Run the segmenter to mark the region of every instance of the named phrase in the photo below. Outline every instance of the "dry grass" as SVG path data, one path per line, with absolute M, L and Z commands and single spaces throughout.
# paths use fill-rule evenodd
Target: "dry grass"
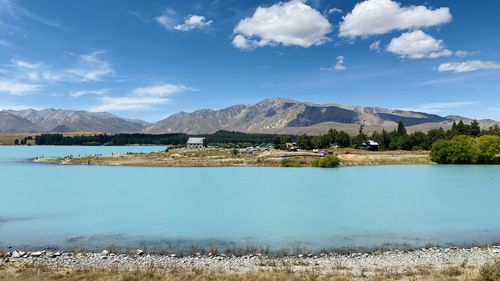
M 25 132 L 27 133 L 0 134 L 0 145 L 13 145 L 15 140 L 16 139 L 20 140 L 31 135 L 33 138 L 41 134 L 40 132 Z M 69 132 L 67 133 L 63 133 L 64 136 L 89 135 L 100 134 L 97 132 Z M 29 144 L 35 145 L 34 139 L 28 141 L 28 145 Z
M 335 274 L 321 275 L 313 270 L 298 273 L 286 268 L 272 272 L 266 272 L 224 275 L 216 273 L 208 274 L 202 271 L 187 271 L 179 268 L 170 270 L 168 275 L 153 271 L 136 271 L 128 272 L 106 271 L 73 271 L 62 268 L 58 269 L 50 269 L 46 267 L 28 265 L 20 268 L 0 266 L 0 280 L 17 281 L 50 281 L 54 280 L 67 281 L 170 281 L 178 280 L 217 281 L 225 280 L 230 281 L 261 281 L 265 280 L 276 281 L 347 281 L 354 280 L 381 281 L 397 280 L 418 281 L 452 281 L 500 281 L 500 261 L 485 265 L 480 268 L 472 268 L 452 267 L 442 270 L 436 270 L 431 267 L 419 268 L 402 273 L 397 273 L 382 271 L 375 273 L 362 272 L 354 276 L 344 270 L 340 270 Z
M 20 140 L 26 137 L 31 136 L 35 136 L 32 134 L 28 134 L 6 134 L 0 135 L 0 145 L 13 145 L 16 139 Z M 34 141 L 30 141 L 27 143 L 34 144 Z
M 210 281 L 259 281 L 263 280 L 276 281 L 339 281 L 362 280 L 376 281 L 399 280 L 425 281 L 438 280 L 453 280 L 460 281 L 471 280 L 490 281 L 480 279 L 480 275 L 479 270 L 464 270 L 459 273 L 435 272 L 420 274 L 396 274 L 382 273 L 370 276 L 363 275 L 357 276 L 351 276 L 346 274 L 320 275 L 314 272 L 295 273 L 289 272 L 269 272 L 227 275 L 217 274 L 195 273 L 187 273 L 180 271 L 168 274 L 162 274 L 154 272 L 144 272 L 140 271 L 130 272 L 88 271 L 81 271 L 49 270 L 45 268 L 35 267 L 37 268 L 24 268 L 13 272 L 9 272 L 0 269 L 0 280 L 19 281 L 50 281 L 54 280 L 65 281 L 172 281 L 194 280 L 201 281 L 205 280 Z M 492 279 L 492 281 L 498 281 L 498 279 Z

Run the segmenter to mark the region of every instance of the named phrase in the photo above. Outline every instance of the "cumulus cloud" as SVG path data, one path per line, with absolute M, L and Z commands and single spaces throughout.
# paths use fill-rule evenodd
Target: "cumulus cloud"
M 11 95 L 21 95 L 38 91 L 41 89 L 41 86 L 36 84 L 25 83 L 14 81 L 4 80 L 0 80 L 0 93 L 5 93 Z
M 339 56 L 335 59 L 337 60 L 336 64 L 331 66 L 332 67 L 322 67 L 321 70 L 326 71 L 336 72 L 343 71 L 347 69 L 344 64 L 345 62 L 345 57 L 343 56 Z
M 427 58 L 434 58 L 446 56 L 450 56 L 454 53 L 447 49 L 446 49 L 444 45 L 442 40 L 436 39 L 420 30 L 415 30 L 415 31 L 403 33 L 400 37 L 393 38 L 387 47 L 387 51 L 397 54 L 404 58 L 416 59 Z
M 438 70 L 440 72 L 450 72 L 459 73 L 476 71 L 481 70 L 487 70 L 500 69 L 500 63 L 492 61 L 470 60 L 471 61 L 459 62 L 455 62 L 443 63 L 439 65 Z
M 452 18 L 449 8 L 445 7 L 434 9 L 429 9 L 424 6 L 412 6 L 402 7 L 400 3 L 390 0 L 366 0 L 355 5 L 352 11 L 345 16 L 340 24 L 339 35 L 345 37 L 364 37 L 372 35 L 382 34 L 396 30 L 403 30 L 414 29 L 433 26 L 444 24 L 449 22 Z
M 332 31 L 332 27 L 327 18 L 319 12 L 300 0 L 292 0 L 288 2 L 281 2 L 269 7 L 258 7 L 253 15 L 250 17 L 242 19 L 234 29 L 235 36 L 232 42 L 235 47 L 243 49 L 248 49 L 257 47 L 281 45 L 288 46 L 298 46 L 306 48 L 315 45 L 320 45 L 329 40 L 326 35 Z
M 185 19 L 184 23 L 175 25 L 173 29 L 180 31 L 188 31 L 199 28 L 205 28 L 211 25 L 213 23 L 212 19 L 207 21 L 205 17 L 203 16 L 195 15 L 191 15 Z
M 170 97 L 174 94 L 187 91 L 192 91 L 196 90 L 183 85 L 175 84 L 161 84 L 145 87 L 137 88 L 133 89 L 129 95 L 118 97 L 102 97 L 99 104 L 89 109 L 91 111 L 112 111 L 135 110 L 142 110 L 151 108 L 157 105 L 166 104 L 171 101 Z
M 77 67 L 66 70 L 66 72 L 74 76 L 78 79 L 83 82 L 88 81 L 100 81 L 106 77 L 114 75 L 114 71 L 111 66 L 108 62 L 98 58 L 98 56 L 104 53 L 102 49 L 101 51 L 92 52 L 92 53 L 79 56 L 79 64 Z

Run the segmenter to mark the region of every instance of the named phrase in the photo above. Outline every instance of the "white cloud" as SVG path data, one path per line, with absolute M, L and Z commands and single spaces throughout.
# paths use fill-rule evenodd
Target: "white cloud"
M 133 94 L 138 96 L 147 97 L 165 97 L 175 93 L 181 92 L 189 90 L 194 92 L 194 89 L 190 88 L 187 87 L 183 85 L 173 84 L 163 84 L 159 85 L 156 85 L 147 87 L 137 88 L 132 91 Z
M 135 17 L 144 23 L 148 23 L 152 20 L 146 17 L 141 13 L 137 11 L 128 11 L 128 15 L 129 13 L 130 15 Z
M 124 97 L 102 97 L 99 105 L 89 108 L 89 111 L 99 112 L 108 111 L 115 111 L 138 110 L 142 110 L 149 109 L 155 105 L 166 104 L 171 100 L 164 98 L 148 98 L 133 96 L 126 96 Z
M 70 96 L 75 97 L 79 97 L 87 95 L 96 95 L 101 96 L 109 92 L 109 89 L 99 89 L 95 90 L 87 90 L 75 91 L 70 93 Z
M 300 0 L 292 0 L 288 2 L 281 2 L 270 7 L 258 7 L 253 15 L 250 17 L 242 19 L 234 29 L 235 36 L 232 43 L 236 48 L 246 49 L 265 46 L 273 46 L 281 44 L 285 46 L 298 46 L 306 48 L 315 45 L 320 45 L 329 40 L 326 35 L 332 31 L 332 27 L 327 18 L 317 11 Z
M 326 71 L 336 72 L 343 71 L 347 69 L 344 64 L 345 60 L 345 57 L 343 56 L 339 56 L 338 55 L 336 64 L 330 67 L 325 68 L 321 68 L 321 70 Z
M 442 102 L 428 103 L 417 105 L 416 107 L 410 108 L 401 108 L 401 110 L 429 113 L 437 114 L 443 112 L 450 109 L 454 109 L 466 107 L 480 104 L 483 102 L 477 101 L 460 101 L 458 102 Z
M 342 9 L 341 9 L 334 7 L 335 8 L 331 8 L 325 13 L 327 14 L 331 14 L 342 13 Z
M 42 87 L 40 85 L 25 83 L 13 81 L 5 80 L 0 80 L 0 93 L 6 93 L 12 95 L 21 95 L 33 92 L 39 91 Z
M 15 59 L 11 61 L 15 66 L 19 68 L 30 69 L 39 69 L 41 65 L 40 63 L 31 63 L 26 61 L 20 60 L 15 60 Z
M 205 28 L 211 25 L 213 23 L 212 19 L 207 21 L 205 17 L 203 16 L 196 15 L 192 15 L 186 18 L 184 23 L 175 25 L 173 29 L 180 31 L 189 31 L 193 29 L 200 28 Z
M 100 104 L 90 108 L 89 111 L 113 111 L 136 110 L 140 110 L 149 109 L 157 105 L 167 104 L 171 101 L 170 97 L 174 94 L 187 91 L 192 91 L 196 90 L 183 85 L 175 84 L 161 84 L 146 87 L 136 88 L 131 91 L 131 94 L 120 97 L 104 97 L 100 98 Z
M 17 4 L 18 1 L 6 0 L 0 0 L 0 18 L 3 20 L 0 20 L 0 27 L 3 25 L 14 27 L 18 24 L 23 22 L 26 20 L 33 21 L 45 25 L 65 30 L 66 28 L 55 21 L 45 18 L 39 16 L 33 13 Z M 7 22 L 12 22 L 16 24 L 13 24 Z
M 381 42 L 382 41 L 379 40 L 375 41 L 369 45 L 369 49 L 374 51 L 378 51 L 380 50 L 380 46 Z
M 446 56 L 450 56 L 454 53 L 447 49 L 446 49 L 444 45 L 442 40 L 436 39 L 420 30 L 415 30 L 415 31 L 403 33 L 400 37 L 393 38 L 387 47 L 387 51 L 397 54 L 404 58 L 416 59 L 427 58 L 434 58 Z
M 25 79 L 38 82 L 43 81 L 48 81 L 50 82 L 62 80 L 65 78 L 65 74 L 61 72 L 59 73 L 50 69 L 45 65 L 41 63 L 34 63 L 23 60 L 12 59 L 12 65 L 17 71 L 15 74 L 18 79 Z
M 257 44 L 257 42 L 252 40 L 249 40 L 244 36 L 240 34 L 237 34 L 232 41 L 232 44 L 236 47 L 240 49 L 250 49 L 256 46 Z
M 401 7 L 400 3 L 390 0 L 366 0 L 357 4 L 350 13 L 343 17 L 343 21 L 340 24 L 339 35 L 345 37 L 363 37 L 372 35 L 383 34 L 395 30 L 406 30 L 434 26 L 448 23 L 452 18 L 449 8 L 445 7 L 432 10 L 424 6 L 415 6 Z
M 457 51 L 455 51 L 454 55 L 458 57 L 465 57 L 470 56 L 476 53 L 476 52 L 467 51 L 459 50 Z
M 439 65 L 438 70 L 440 72 L 450 72 L 459 73 L 476 71 L 481 70 L 487 70 L 500 69 L 500 63 L 492 61 L 471 60 L 469 61 L 461 62 L 457 62 L 443 63 Z
M 105 52 L 101 50 L 92 53 L 79 56 L 79 67 L 69 69 L 65 72 L 74 76 L 82 82 L 89 81 L 99 81 L 106 77 L 114 75 L 114 71 L 109 63 L 97 57 Z
M 176 14 L 175 10 L 171 9 L 166 9 L 164 13 L 161 15 L 154 18 L 156 22 L 168 30 L 174 30 L 174 29 L 176 25 Z

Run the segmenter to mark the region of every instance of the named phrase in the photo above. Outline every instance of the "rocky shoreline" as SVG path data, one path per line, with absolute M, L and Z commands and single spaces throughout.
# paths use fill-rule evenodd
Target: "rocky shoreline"
M 28 266 L 32 267 L 38 266 L 56 270 L 66 269 L 71 270 L 137 271 L 155 271 L 163 273 L 172 273 L 180 270 L 193 273 L 222 274 L 237 274 L 267 272 L 314 272 L 318 274 L 336 274 L 340 272 L 353 275 L 378 274 L 382 272 L 394 274 L 405 274 L 419 270 L 444 270 L 448 268 L 476 268 L 488 263 L 500 260 L 500 246 L 480 247 L 467 248 L 423 248 L 419 250 L 407 251 L 398 250 L 368 253 L 337 254 L 333 253 L 314 256 L 301 254 L 283 257 L 271 257 L 259 254 L 249 255 L 238 257 L 234 256 L 197 254 L 193 256 L 178 257 L 174 254 L 170 255 L 155 255 L 145 253 L 141 250 L 126 254 L 114 253 L 104 249 L 101 253 L 37 251 L 31 252 L 18 251 L 8 252 L 0 252 L 0 268 L 14 270 Z

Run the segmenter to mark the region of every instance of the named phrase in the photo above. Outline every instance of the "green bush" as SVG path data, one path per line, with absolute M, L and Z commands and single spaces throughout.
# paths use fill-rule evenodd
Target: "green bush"
M 338 157 L 330 155 L 328 155 L 319 159 L 315 159 L 313 162 L 313 166 L 316 167 L 327 168 L 331 168 L 338 167 L 340 164 L 340 160 Z
M 500 163 L 500 137 L 496 136 L 482 136 L 478 138 L 474 138 L 469 136 L 460 135 L 455 137 L 450 140 L 438 140 L 432 145 L 431 154 L 431 159 L 435 162 L 445 164 L 471 164 L 475 163 L 482 164 L 487 164 Z
M 477 149 L 478 154 L 477 157 L 477 162 L 482 163 L 500 163 L 499 159 L 500 151 L 500 137 L 496 136 L 485 135 L 478 138 Z
M 281 165 L 284 167 L 302 167 L 303 165 L 304 164 L 297 160 L 294 160 L 286 158 L 281 161 Z
M 493 263 L 487 264 L 481 267 L 479 275 L 478 281 L 500 281 L 500 260 L 497 260 L 497 261 Z

